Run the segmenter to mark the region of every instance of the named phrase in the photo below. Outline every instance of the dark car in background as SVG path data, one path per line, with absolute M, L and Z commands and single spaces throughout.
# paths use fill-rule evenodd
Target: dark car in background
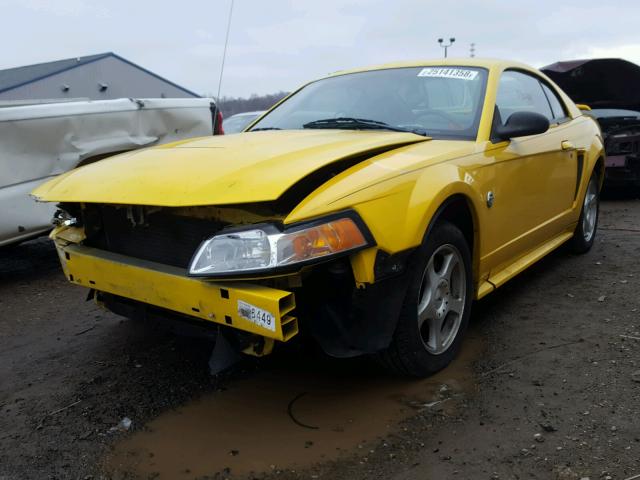
M 640 66 L 622 59 L 594 59 L 559 62 L 543 67 L 542 71 L 558 84 L 576 103 L 588 105 L 591 109 L 584 112 L 596 119 L 601 127 L 607 157 L 605 163 L 605 187 L 612 189 L 628 188 L 640 192 Z
M 617 109 L 594 109 L 585 112 L 597 120 L 603 133 L 606 155 L 606 185 L 610 188 L 623 188 L 630 187 L 640 194 L 640 112 L 631 110 Z

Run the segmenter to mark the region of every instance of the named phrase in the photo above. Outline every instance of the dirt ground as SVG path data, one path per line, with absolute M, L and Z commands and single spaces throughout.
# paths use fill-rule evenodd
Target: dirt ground
M 604 201 L 599 233 L 591 253 L 575 257 L 561 249 L 474 306 L 470 330 L 461 355 L 453 365 L 429 380 L 409 381 L 385 377 L 365 360 L 338 361 L 321 358 L 308 348 L 290 347 L 265 360 L 245 361 L 219 379 L 210 377 L 207 368 L 211 342 L 180 337 L 117 317 L 86 301 L 87 292 L 64 281 L 53 247 L 43 238 L 0 252 L 0 479 L 152 479 L 293 478 L 322 479 L 630 479 L 640 475 L 640 199 Z

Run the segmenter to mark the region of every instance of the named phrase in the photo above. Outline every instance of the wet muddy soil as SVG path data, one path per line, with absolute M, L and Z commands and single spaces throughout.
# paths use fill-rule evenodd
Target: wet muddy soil
M 229 478 L 424 479 L 627 479 L 640 473 L 640 200 L 605 201 L 596 247 L 586 256 L 573 256 L 561 249 L 474 306 L 469 335 L 456 362 L 438 375 L 422 381 L 399 380 L 380 374 L 370 362 L 326 360 L 305 348 L 284 349 L 272 358 L 245 362 L 223 377 L 211 378 L 206 369 L 211 342 L 175 336 L 104 312 L 86 299 L 86 290 L 65 283 L 54 251 L 46 240 L 33 241 L 11 249 L 0 250 L 0 479 L 58 478 L 185 479 Z
M 474 388 L 471 365 L 481 352 L 481 342 L 476 334 L 467 339 L 464 352 L 448 369 L 426 380 L 410 381 L 387 377 L 359 362 L 344 366 L 323 362 L 313 365 L 308 358 L 301 364 L 290 356 L 282 358 L 249 378 L 234 382 L 223 391 L 211 393 L 163 414 L 117 445 L 106 466 L 109 471 L 135 472 L 144 477 L 156 474 L 160 478 L 192 478 L 227 469 L 235 474 L 253 474 L 274 468 L 291 470 L 309 467 L 324 460 L 348 457 L 354 450 L 373 447 L 384 437 L 397 430 L 400 421 L 410 418 L 423 409 L 453 407 L 455 398 Z

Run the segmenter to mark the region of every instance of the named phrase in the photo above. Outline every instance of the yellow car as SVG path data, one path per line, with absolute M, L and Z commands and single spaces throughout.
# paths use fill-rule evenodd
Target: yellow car
M 67 173 L 38 188 L 33 194 L 39 201 L 60 202 L 53 234 L 66 277 L 72 282 L 90 288 L 96 301 L 115 312 L 133 317 L 168 318 L 218 327 L 234 348 L 253 355 L 267 355 L 278 342 L 289 342 L 301 332 L 314 338 L 327 354 L 339 357 L 373 354 L 388 368 L 402 375 L 426 376 L 446 366 L 458 352 L 473 300 L 483 297 L 566 241 L 580 254 L 592 246 L 597 227 L 600 189 L 603 177 L 603 146 L 599 128 L 551 81 L 538 71 L 520 63 L 475 59 L 442 60 L 392 64 L 336 73 L 301 87 L 237 135 L 188 140 L 120 155 Z

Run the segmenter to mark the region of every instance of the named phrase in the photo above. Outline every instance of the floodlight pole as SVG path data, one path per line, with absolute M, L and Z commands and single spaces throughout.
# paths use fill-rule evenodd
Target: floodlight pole
M 452 45 L 455 41 L 455 37 L 451 37 L 448 44 L 445 44 L 443 38 L 438 38 L 438 42 L 440 45 L 444 50 L 444 58 L 447 58 L 448 52 L 448 48 L 452 46 Z

